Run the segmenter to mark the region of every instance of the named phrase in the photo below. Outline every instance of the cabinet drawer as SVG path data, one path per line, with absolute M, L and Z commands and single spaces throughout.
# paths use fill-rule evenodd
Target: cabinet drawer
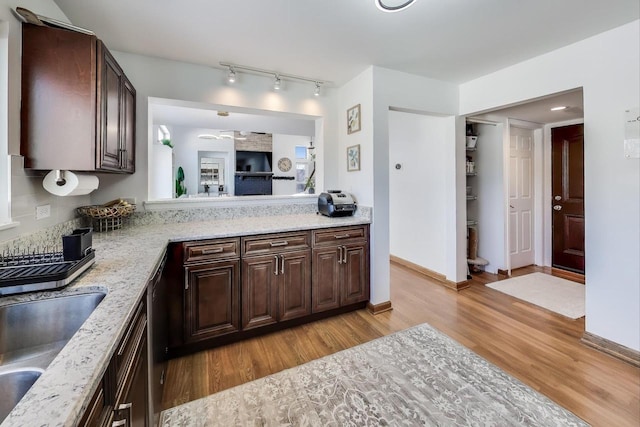
M 264 255 L 271 253 L 288 251 L 306 249 L 310 248 L 310 232 L 300 232 L 298 233 L 289 233 L 266 235 L 253 237 L 246 237 L 242 238 L 242 256 L 248 256 Z
M 234 239 L 191 242 L 184 243 L 184 262 L 187 263 L 220 259 L 225 259 L 239 257 L 239 239 Z
M 329 229 L 315 230 L 313 232 L 313 242 L 314 246 L 323 246 L 339 244 L 355 241 L 363 241 L 368 239 L 368 225 L 361 225 L 363 226 L 334 228 Z
M 135 359 L 137 353 L 141 344 L 145 337 L 147 320 L 144 299 L 138 306 L 136 312 L 119 346 L 115 355 L 116 376 L 116 380 L 119 388 L 123 380 Z

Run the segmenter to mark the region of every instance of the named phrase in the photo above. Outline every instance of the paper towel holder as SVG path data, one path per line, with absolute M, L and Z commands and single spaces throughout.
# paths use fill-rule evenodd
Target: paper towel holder
M 55 178 L 56 185 L 60 186 L 64 186 L 66 184 L 66 180 L 64 176 L 64 171 L 62 170 L 55 170 L 56 180 Z

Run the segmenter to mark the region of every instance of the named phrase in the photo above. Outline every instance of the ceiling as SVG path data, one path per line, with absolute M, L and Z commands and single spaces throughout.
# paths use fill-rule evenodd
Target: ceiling
M 152 103 L 151 106 L 153 119 L 153 123 L 157 125 L 163 124 L 171 126 L 216 130 L 232 130 L 254 132 L 261 132 L 290 135 L 315 136 L 315 120 L 311 118 L 294 117 L 291 115 L 262 113 L 258 114 L 232 111 L 228 111 L 229 116 L 219 116 L 218 111 L 211 106 L 206 107 L 200 104 L 189 107 Z
M 385 13 L 376 8 L 373 0 L 181 0 L 54 0 L 74 25 L 93 30 L 113 50 L 128 52 L 218 67 L 220 61 L 229 62 L 332 82 L 336 86 L 342 85 L 371 65 L 379 66 L 456 83 L 464 82 L 635 20 L 640 16 L 640 2 L 636 0 L 540 0 L 530 1 L 496 0 L 419 0 L 407 10 L 395 13 Z
M 582 88 L 534 100 L 531 100 L 521 104 L 491 111 L 489 114 L 493 116 L 499 116 L 542 124 L 556 123 L 583 118 L 583 93 Z M 568 107 L 562 110 L 554 111 L 550 109 L 559 106 Z

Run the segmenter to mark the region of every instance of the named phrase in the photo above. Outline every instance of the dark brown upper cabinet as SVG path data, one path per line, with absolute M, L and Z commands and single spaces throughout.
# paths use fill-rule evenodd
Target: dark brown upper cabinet
M 102 41 L 94 36 L 63 29 L 31 25 L 25 23 L 22 27 L 22 97 L 21 120 L 21 154 L 25 157 L 25 168 L 44 170 L 59 169 L 66 170 L 135 173 L 135 125 L 136 93 L 135 89 Z

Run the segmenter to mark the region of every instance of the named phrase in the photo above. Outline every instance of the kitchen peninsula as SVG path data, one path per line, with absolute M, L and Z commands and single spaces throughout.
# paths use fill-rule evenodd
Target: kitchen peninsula
M 96 251 L 96 263 L 90 270 L 62 291 L 17 295 L 0 299 L 0 305 L 73 294 L 101 291 L 106 293 L 105 298 L 4 421 L 3 426 L 25 425 L 76 426 L 87 410 L 110 364 L 112 357 L 118 351 L 119 343 L 127 333 L 128 326 L 135 318 L 147 291 L 147 286 L 158 266 L 163 261 L 168 245 L 215 239 L 242 239 L 248 236 L 319 231 L 325 229 L 362 228 L 368 232 L 371 211 L 364 207 L 355 217 L 327 218 L 309 211 L 292 214 L 235 217 L 231 212 L 226 219 L 190 220 L 189 210 L 168 213 L 164 210 L 165 220 L 160 220 L 150 212 L 151 224 L 134 226 L 101 234 L 95 234 L 93 247 Z M 165 219 L 174 215 L 174 222 Z M 137 224 L 143 224 L 145 220 L 139 219 Z M 175 222 L 178 217 L 186 222 Z M 368 281 L 368 260 L 367 256 L 367 277 Z

